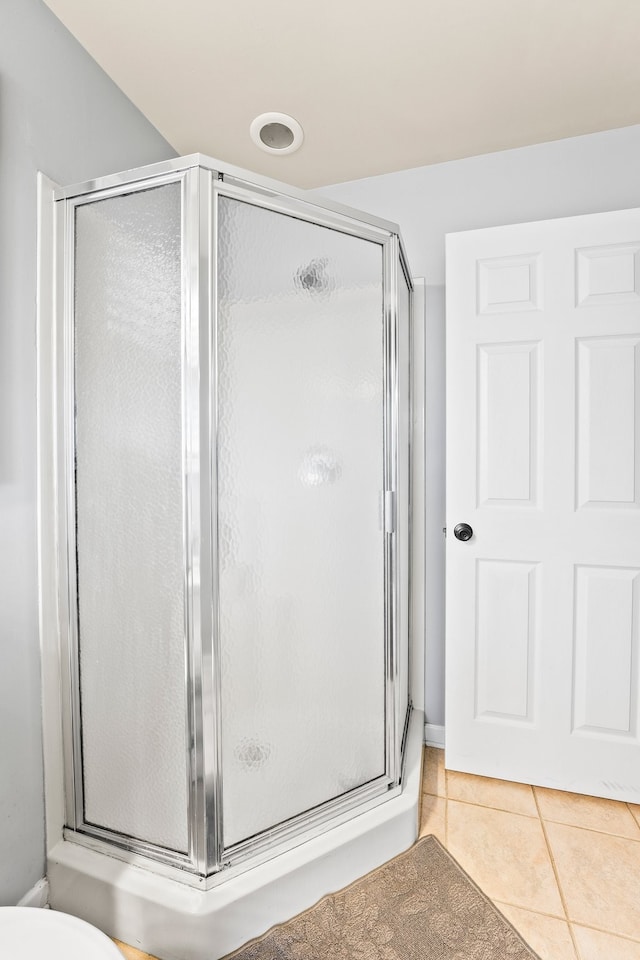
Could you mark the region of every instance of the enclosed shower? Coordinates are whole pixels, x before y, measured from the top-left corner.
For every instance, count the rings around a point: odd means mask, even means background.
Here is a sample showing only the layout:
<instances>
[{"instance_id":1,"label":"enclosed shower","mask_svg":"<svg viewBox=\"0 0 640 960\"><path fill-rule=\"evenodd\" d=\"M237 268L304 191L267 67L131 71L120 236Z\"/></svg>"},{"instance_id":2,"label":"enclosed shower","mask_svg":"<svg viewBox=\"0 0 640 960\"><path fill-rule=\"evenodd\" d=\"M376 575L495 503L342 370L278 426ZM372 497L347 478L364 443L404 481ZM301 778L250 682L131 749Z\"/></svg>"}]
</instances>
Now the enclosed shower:
<instances>
[{"instance_id":1,"label":"enclosed shower","mask_svg":"<svg viewBox=\"0 0 640 960\"><path fill-rule=\"evenodd\" d=\"M409 725L411 317L412 286L396 226L328 203L196 155L55 192L57 302L53 337L55 564L64 793L64 842L215 894L223 883L401 796Z\"/></svg>"}]
</instances>

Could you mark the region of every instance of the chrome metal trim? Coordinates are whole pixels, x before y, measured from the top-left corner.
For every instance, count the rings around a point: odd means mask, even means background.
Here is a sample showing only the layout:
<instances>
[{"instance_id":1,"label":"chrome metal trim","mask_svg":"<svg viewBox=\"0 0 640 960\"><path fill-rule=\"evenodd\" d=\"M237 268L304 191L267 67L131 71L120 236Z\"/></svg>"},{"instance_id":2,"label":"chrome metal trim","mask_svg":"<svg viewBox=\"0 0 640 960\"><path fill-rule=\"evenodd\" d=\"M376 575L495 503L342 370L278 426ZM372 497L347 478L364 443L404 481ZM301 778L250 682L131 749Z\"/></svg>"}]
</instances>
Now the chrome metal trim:
<instances>
[{"instance_id":1,"label":"chrome metal trim","mask_svg":"<svg viewBox=\"0 0 640 960\"><path fill-rule=\"evenodd\" d=\"M150 185L155 185L164 182L175 182L188 170L198 166L197 154L135 168L76 184L58 188L55 194L55 200L72 200L77 204L83 202L84 197L88 203L96 199L103 199L112 195L148 189Z\"/></svg>"},{"instance_id":2,"label":"chrome metal trim","mask_svg":"<svg viewBox=\"0 0 640 960\"><path fill-rule=\"evenodd\" d=\"M208 169L220 173L225 180L230 179L257 189L272 191L278 196L284 196L301 201L314 207L365 223L391 233L399 234L399 224L349 206L315 195L315 190L309 191L291 185L218 160L202 154L197 154L200 164Z\"/></svg>"},{"instance_id":3,"label":"chrome metal trim","mask_svg":"<svg viewBox=\"0 0 640 960\"><path fill-rule=\"evenodd\" d=\"M63 832L64 839L97 852L168 878L197 889L205 891L216 888L256 867L325 833L328 825L332 828L351 821L353 817L353 810L357 811L355 815L360 816L397 797L401 792L401 788L389 786L388 790L370 799L359 798L356 806L335 814L330 820L299 831L285 841L278 839L251 857L232 863L225 862L222 869L203 877L179 865L157 860L152 850L147 856L127 848L126 843L115 844L110 840L100 838L85 832L78 832L65 828Z\"/></svg>"},{"instance_id":4,"label":"chrome metal trim","mask_svg":"<svg viewBox=\"0 0 640 960\"><path fill-rule=\"evenodd\" d=\"M407 560L407 642L408 646L407 675L407 694L408 711L410 715L411 701L411 682L413 666L413 641L414 621L413 600L414 580L413 563L413 514L414 492L413 486L414 430L414 383L413 379L414 349L414 288L401 238L398 236L399 265L407 285L408 297L408 368L406 375L408 379L409 407L408 413L409 435L407 439L408 465L408 527L406 532L407 542L406 556ZM400 749L404 762L404 734ZM396 300L398 301L398 291L396 291Z\"/></svg>"},{"instance_id":5,"label":"chrome metal trim","mask_svg":"<svg viewBox=\"0 0 640 960\"><path fill-rule=\"evenodd\" d=\"M368 800L387 795L392 787L397 786L384 776L360 786L349 792L319 805L269 829L225 849L224 860L225 867L243 862L267 850L279 852L280 845L296 838L303 832L323 825L343 813L349 812Z\"/></svg>"},{"instance_id":6,"label":"chrome metal trim","mask_svg":"<svg viewBox=\"0 0 640 960\"><path fill-rule=\"evenodd\" d=\"M193 873L193 863L188 853L182 853L145 840L85 822L81 827L74 831L74 835L86 836L106 842L135 855L151 858L158 862L168 864Z\"/></svg>"},{"instance_id":7,"label":"chrome metal trim","mask_svg":"<svg viewBox=\"0 0 640 960\"><path fill-rule=\"evenodd\" d=\"M76 776L74 762L74 753L76 742L75 732L78 728L76 698L76 688L74 684L74 654L72 642L70 599L71 595L70 560L68 501L69 480L68 437L69 409L67 374L68 363L67 352L69 270L70 266L68 226L68 212L65 204L56 204L56 224L57 228L55 273L56 277L55 332L54 338L55 396L52 400L55 410L54 463L53 467L56 505L56 553L55 557L59 639L62 719L64 752L65 822L76 826Z\"/></svg>"},{"instance_id":8,"label":"chrome metal trim","mask_svg":"<svg viewBox=\"0 0 640 960\"><path fill-rule=\"evenodd\" d=\"M206 618L206 609L201 608L201 592L207 589L201 563L209 555L206 546L201 550L201 535L207 508L201 497L200 376L200 328L199 311L200 289L200 233L199 229L200 203L198 170L192 168L181 174L182 292L181 302L182 440L183 557L185 616L185 685L187 714L186 730L189 857L197 872L206 874L206 789L203 765L204 749L204 733L201 707L203 675L203 612Z\"/></svg>"},{"instance_id":9,"label":"chrome metal trim","mask_svg":"<svg viewBox=\"0 0 640 960\"><path fill-rule=\"evenodd\" d=\"M396 530L397 519L396 510L396 501L397 499L395 491L390 490L385 491L384 501L385 533L390 534L394 533Z\"/></svg>"},{"instance_id":10,"label":"chrome metal trim","mask_svg":"<svg viewBox=\"0 0 640 960\"><path fill-rule=\"evenodd\" d=\"M282 189L278 190L273 187L262 187L241 179L224 175L222 182L227 190L232 191L236 199L243 200L257 206L261 206L314 224L349 233L362 239L383 242L391 237L394 232L386 222L376 223L361 219L358 212L347 208L335 210L328 205L315 202L305 195L297 195Z\"/></svg>"},{"instance_id":11,"label":"chrome metal trim","mask_svg":"<svg viewBox=\"0 0 640 960\"><path fill-rule=\"evenodd\" d=\"M67 198L67 203L75 208L80 206L139 192L155 189L162 186L183 181L191 168L190 167L172 172L138 181L114 184L108 188L96 190L92 192Z\"/></svg>"},{"instance_id":12,"label":"chrome metal trim","mask_svg":"<svg viewBox=\"0 0 640 960\"><path fill-rule=\"evenodd\" d=\"M217 539L217 511L214 507L215 484L213 470L214 443L212 406L215 386L214 382L215 368L212 360L216 333L213 296L215 271L214 244L213 178L211 171L200 169L200 284L201 371L202 383L200 405L201 414L202 458L201 471L206 480L202 488L202 496L207 505L203 538L206 537L207 613L207 631L203 643L202 713L204 730L205 818L206 840L205 858L207 874L219 869L221 846L220 820L222 805L222 788L219 738L220 722L219 718L220 700L218 689L219 657L217 646L217 574L214 578L214 564Z\"/></svg>"},{"instance_id":13,"label":"chrome metal trim","mask_svg":"<svg viewBox=\"0 0 640 960\"><path fill-rule=\"evenodd\" d=\"M61 460L63 476L65 530L66 560L66 595L63 608L67 614L65 643L68 659L69 685L71 693L71 726L73 769L73 795L67 798L67 815L69 822L78 826L84 819L84 801L82 753L81 700L78 623L76 519L75 436L75 221L73 206L66 205L65 215L64 266L63 370L63 446Z\"/></svg>"},{"instance_id":14,"label":"chrome metal trim","mask_svg":"<svg viewBox=\"0 0 640 960\"><path fill-rule=\"evenodd\" d=\"M219 256L219 182L209 173L210 182L209 187L211 227L211 324L212 332L210 353L208 358L210 387L209 404L210 458L211 493L216 505L212 513L211 529L212 555L212 602L213 606L212 699L209 707L213 740L212 745L212 779L210 837L210 862L220 869L223 861L224 840L223 805L222 713L222 659L220 639L220 589L218 506L219 442L218 370L219 288L218 266Z\"/></svg>"},{"instance_id":15,"label":"chrome metal trim","mask_svg":"<svg viewBox=\"0 0 640 960\"><path fill-rule=\"evenodd\" d=\"M285 193L277 193L272 190L254 189L251 184L225 177L223 181L216 181L216 188L219 194L266 209L320 226L346 233L362 239L383 245L391 240L393 233L387 229L358 221L351 212L346 214L318 208L304 198L293 197Z\"/></svg>"},{"instance_id":16,"label":"chrome metal trim","mask_svg":"<svg viewBox=\"0 0 640 960\"><path fill-rule=\"evenodd\" d=\"M397 378L397 284L396 276L397 240L394 235L385 249L383 266L384 286L384 334L385 352L384 375L384 440L385 462L384 490L392 491L397 497L397 468L398 456L397 435L398 413ZM385 709L387 773L394 783L398 782L399 773L398 740L397 736L398 634L397 532L388 532L385 519L385 643L387 676L386 683Z\"/></svg>"},{"instance_id":17,"label":"chrome metal trim","mask_svg":"<svg viewBox=\"0 0 640 960\"><path fill-rule=\"evenodd\" d=\"M215 339L214 306L212 297L215 272L212 182L211 172L201 168L186 175L197 177L198 201L197 220L198 238L194 255L198 257L198 284L194 323L200 339L199 356L200 389L197 400L200 440L200 529L197 533L201 540L201 631L199 671L193 682L199 693L198 707L202 734L198 773L201 793L201 807L198 814L201 836L198 870L205 875L219 868L219 813L221 809L221 780L218 737L219 725L219 695L217 689L218 662L216 616L217 605L214 572L216 533L215 489L213 467L215 449L212 434L212 400L214 388L214 368L212 360Z\"/></svg>"},{"instance_id":18,"label":"chrome metal trim","mask_svg":"<svg viewBox=\"0 0 640 960\"><path fill-rule=\"evenodd\" d=\"M77 845L149 871L156 875L168 878L201 890L207 889L207 882L205 878L193 872L191 868L179 862L161 858L155 849L149 848L145 853L133 848L129 838L103 831L98 835L88 830L78 831L65 827L63 831L63 839Z\"/></svg>"},{"instance_id":19,"label":"chrome metal trim","mask_svg":"<svg viewBox=\"0 0 640 960\"><path fill-rule=\"evenodd\" d=\"M324 210L365 223L392 233L400 233L398 224L339 203L334 202L290 185L199 153L185 156L123 171L115 174L89 180L57 189L55 199L67 199L114 188L120 188L168 175L174 175L187 169L198 166L244 187L304 202L320 210Z\"/></svg>"},{"instance_id":20,"label":"chrome metal trim","mask_svg":"<svg viewBox=\"0 0 640 960\"><path fill-rule=\"evenodd\" d=\"M330 820L324 820L306 829L301 828L287 839L275 838L273 844L247 858L234 863L225 862L221 871L209 878L210 886L216 886L259 865L303 844L342 824L350 822L361 815L386 803L399 795L402 791L399 786L389 785L388 789L369 799L359 797L357 803L332 816Z\"/></svg>"},{"instance_id":21,"label":"chrome metal trim","mask_svg":"<svg viewBox=\"0 0 640 960\"><path fill-rule=\"evenodd\" d=\"M409 733L413 711L413 706L410 697L409 700L405 716L401 740L400 754L401 756L401 768L399 780L400 786L404 782L407 752L407 746Z\"/></svg>"}]
</instances>

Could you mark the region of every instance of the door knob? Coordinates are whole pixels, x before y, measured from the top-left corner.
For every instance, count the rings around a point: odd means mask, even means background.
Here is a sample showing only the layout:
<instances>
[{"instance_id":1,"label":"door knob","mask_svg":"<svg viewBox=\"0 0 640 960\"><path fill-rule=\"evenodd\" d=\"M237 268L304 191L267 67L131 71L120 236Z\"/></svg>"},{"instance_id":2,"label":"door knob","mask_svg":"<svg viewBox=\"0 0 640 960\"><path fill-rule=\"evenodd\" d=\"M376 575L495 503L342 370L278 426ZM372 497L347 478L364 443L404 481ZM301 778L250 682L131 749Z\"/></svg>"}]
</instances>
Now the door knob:
<instances>
[{"instance_id":1,"label":"door knob","mask_svg":"<svg viewBox=\"0 0 640 960\"><path fill-rule=\"evenodd\" d=\"M465 523L460 523L455 526L454 531L454 535L458 540L463 541L467 541L471 539L473 535L473 529L469 524Z\"/></svg>"}]
</instances>

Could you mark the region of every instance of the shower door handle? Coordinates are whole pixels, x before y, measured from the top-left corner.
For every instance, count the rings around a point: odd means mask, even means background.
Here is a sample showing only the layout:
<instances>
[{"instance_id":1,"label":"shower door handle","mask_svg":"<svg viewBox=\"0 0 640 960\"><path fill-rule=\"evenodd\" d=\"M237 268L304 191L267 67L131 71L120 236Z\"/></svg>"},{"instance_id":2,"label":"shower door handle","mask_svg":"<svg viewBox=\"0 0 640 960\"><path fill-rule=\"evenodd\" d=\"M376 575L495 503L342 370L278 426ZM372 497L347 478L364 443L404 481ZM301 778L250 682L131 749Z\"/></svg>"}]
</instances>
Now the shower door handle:
<instances>
[{"instance_id":1,"label":"shower door handle","mask_svg":"<svg viewBox=\"0 0 640 960\"><path fill-rule=\"evenodd\" d=\"M396 526L396 499L394 491L385 491L384 496L384 529L385 533L391 534L395 532Z\"/></svg>"}]
</instances>

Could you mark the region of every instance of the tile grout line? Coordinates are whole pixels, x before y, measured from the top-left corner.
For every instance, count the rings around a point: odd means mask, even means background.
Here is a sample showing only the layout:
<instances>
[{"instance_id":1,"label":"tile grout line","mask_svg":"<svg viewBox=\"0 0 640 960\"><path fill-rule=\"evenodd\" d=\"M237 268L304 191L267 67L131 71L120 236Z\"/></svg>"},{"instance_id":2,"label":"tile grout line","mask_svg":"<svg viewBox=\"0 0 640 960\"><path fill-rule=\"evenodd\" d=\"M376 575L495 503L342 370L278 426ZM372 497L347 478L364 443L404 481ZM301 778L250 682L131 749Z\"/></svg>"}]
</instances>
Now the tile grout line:
<instances>
[{"instance_id":1,"label":"tile grout line","mask_svg":"<svg viewBox=\"0 0 640 960\"><path fill-rule=\"evenodd\" d=\"M530 907L525 907L520 903L513 903L508 900L505 899L501 900L492 900L496 904L501 904L541 917L562 922L568 923L566 916L561 916L544 911L534 910ZM603 933L608 931L599 931Z\"/></svg>"},{"instance_id":2,"label":"tile grout line","mask_svg":"<svg viewBox=\"0 0 640 960\"><path fill-rule=\"evenodd\" d=\"M540 815L536 812L535 814L525 813L511 808L496 806L474 800L468 800L453 796L449 798L452 802L461 803L484 809L494 810L498 812L513 814L517 816L521 816L533 820L538 819Z\"/></svg>"},{"instance_id":3,"label":"tile grout line","mask_svg":"<svg viewBox=\"0 0 640 960\"><path fill-rule=\"evenodd\" d=\"M552 823L560 826L567 827L597 834L601 836L609 837L631 843L640 843L640 836L637 838L631 837L605 830L599 830L595 828L581 825L561 820L556 820L550 817L544 818L545 822Z\"/></svg>"},{"instance_id":4,"label":"tile grout line","mask_svg":"<svg viewBox=\"0 0 640 960\"><path fill-rule=\"evenodd\" d=\"M545 817L544 822L554 823L560 826L564 826L582 830L604 836L619 839L633 843L640 843L640 835L636 838L619 833L614 833L609 830L599 829L549 817ZM498 806L486 803L481 803L477 801L455 797L447 797L453 802L465 804L483 809L487 809L523 817L533 820L538 819L543 820L542 815L538 810L535 814L531 814L503 806ZM435 794L429 794L435 796Z\"/></svg>"},{"instance_id":5,"label":"tile grout line","mask_svg":"<svg viewBox=\"0 0 640 960\"><path fill-rule=\"evenodd\" d=\"M559 872L555 860L548 835L545 823L540 810L540 807L534 786L532 784L531 787L542 830L561 901L565 914L565 918L577 960L581 960L582 955L578 945L570 918L567 904L560 880Z\"/></svg>"},{"instance_id":6,"label":"tile grout line","mask_svg":"<svg viewBox=\"0 0 640 960\"><path fill-rule=\"evenodd\" d=\"M640 818L639 820L631 809L631 803L629 802L625 802L625 804L632 818L636 823L638 827L639 831L640 829ZM640 836L638 839L640 840Z\"/></svg>"},{"instance_id":7,"label":"tile grout line","mask_svg":"<svg viewBox=\"0 0 640 960\"><path fill-rule=\"evenodd\" d=\"M640 940L630 937L629 935L616 932L610 930L606 930L583 921L570 921L569 925L579 926L592 931L604 934L604 935L626 941L635 945L640 945Z\"/></svg>"},{"instance_id":8,"label":"tile grout line","mask_svg":"<svg viewBox=\"0 0 640 960\"><path fill-rule=\"evenodd\" d=\"M626 941L635 945L640 945L640 940L633 938L626 934L623 934L604 929L582 921L568 921L567 919L551 913L533 910L518 903L513 903L508 900L493 900L493 902L498 908L502 905L551 920L559 920L566 923L570 930L575 926L579 926L604 935Z\"/></svg>"}]
</instances>

